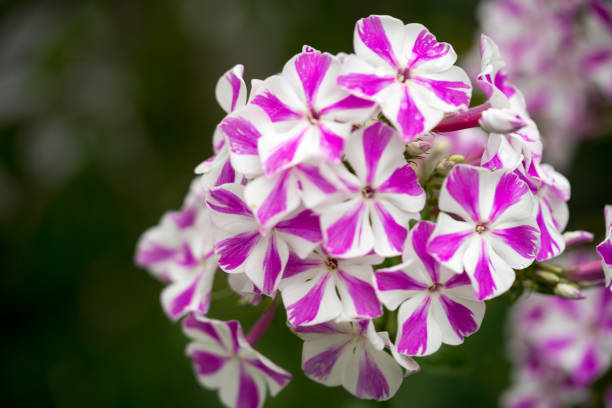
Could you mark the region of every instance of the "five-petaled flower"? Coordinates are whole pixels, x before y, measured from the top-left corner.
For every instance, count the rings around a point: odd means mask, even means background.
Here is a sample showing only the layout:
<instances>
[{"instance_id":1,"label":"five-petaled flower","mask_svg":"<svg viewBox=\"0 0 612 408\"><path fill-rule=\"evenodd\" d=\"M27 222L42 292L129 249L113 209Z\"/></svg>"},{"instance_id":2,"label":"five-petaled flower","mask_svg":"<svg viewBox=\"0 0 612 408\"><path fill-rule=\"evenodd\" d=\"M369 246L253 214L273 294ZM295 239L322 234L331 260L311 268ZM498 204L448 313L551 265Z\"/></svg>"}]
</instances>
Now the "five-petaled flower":
<instances>
[{"instance_id":1,"label":"five-petaled flower","mask_svg":"<svg viewBox=\"0 0 612 408\"><path fill-rule=\"evenodd\" d=\"M461 68L454 66L457 56L449 44L440 42L421 24L406 24L392 17L374 15L357 21L354 33L354 46L356 55L347 56L342 66L341 74L338 78L338 84L358 96L375 100L380 106L383 113L399 131L403 140L408 142L430 131L442 120L445 114L459 111L468 108L471 95L471 84L467 75Z\"/></svg>"},{"instance_id":2,"label":"five-petaled flower","mask_svg":"<svg viewBox=\"0 0 612 408\"><path fill-rule=\"evenodd\" d=\"M534 261L537 254L539 239L539 233L534 215L535 202L527 184L512 172L503 171L494 171L467 165L458 165L453 169L445 180L439 198L440 215L428 245L428 251L444 265L458 273L466 272L472 281L477 299L482 300L497 296L509 289L515 278L514 269L521 269L527 267Z\"/></svg>"}]
</instances>

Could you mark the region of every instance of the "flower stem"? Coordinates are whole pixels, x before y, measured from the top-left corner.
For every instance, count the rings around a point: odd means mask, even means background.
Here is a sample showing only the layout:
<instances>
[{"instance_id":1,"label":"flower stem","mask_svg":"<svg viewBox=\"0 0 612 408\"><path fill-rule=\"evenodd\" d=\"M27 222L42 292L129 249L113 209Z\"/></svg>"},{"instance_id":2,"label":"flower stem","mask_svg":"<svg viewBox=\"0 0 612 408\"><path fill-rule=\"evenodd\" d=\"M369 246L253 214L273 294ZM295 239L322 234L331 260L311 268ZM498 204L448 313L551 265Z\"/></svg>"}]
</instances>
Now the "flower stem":
<instances>
[{"instance_id":1,"label":"flower stem","mask_svg":"<svg viewBox=\"0 0 612 408\"><path fill-rule=\"evenodd\" d=\"M486 101L486 103L473 107L449 119L447 119L442 121L432 130L438 132L448 132L477 127L479 127L479 119L481 118L482 112L490 108L490 103Z\"/></svg>"},{"instance_id":2,"label":"flower stem","mask_svg":"<svg viewBox=\"0 0 612 408\"><path fill-rule=\"evenodd\" d=\"M248 333L246 337L247 341L253 346L261 337L265 333L272 322L275 316L278 301L275 299L263 312L255 323L251 328Z\"/></svg>"}]
</instances>

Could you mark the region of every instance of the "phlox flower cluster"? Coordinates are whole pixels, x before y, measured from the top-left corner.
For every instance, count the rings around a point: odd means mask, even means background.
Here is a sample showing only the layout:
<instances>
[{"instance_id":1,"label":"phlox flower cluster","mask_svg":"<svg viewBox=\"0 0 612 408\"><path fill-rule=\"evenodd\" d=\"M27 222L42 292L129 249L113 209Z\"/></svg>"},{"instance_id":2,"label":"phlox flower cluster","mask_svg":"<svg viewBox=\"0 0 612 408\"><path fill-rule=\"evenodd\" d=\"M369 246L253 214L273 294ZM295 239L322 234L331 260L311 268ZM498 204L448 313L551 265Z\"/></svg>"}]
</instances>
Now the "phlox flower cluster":
<instances>
[{"instance_id":1,"label":"phlox flower cluster","mask_svg":"<svg viewBox=\"0 0 612 408\"><path fill-rule=\"evenodd\" d=\"M489 101L471 108L472 81L455 63L457 57L451 45L439 41L422 24L406 24L392 17L374 15L357 21L354 33L354 53L334 55L306 46L287 62L280 73L245 85L241 64L227 71L217 82L216 98L226 113L213 134L214 155L196 167L197 176L181 210L165 214L159 224L142 234L135 260L167 285L162 294L163 308L172 320L183 319L184 333L193 340L186 351L203 386L218 390L222 402L229 407L261 407L268 392L275 396L291 376L252 348L271 322L276 306L283 304L289 329L303 341L302 367L308 378L327 386L341 386L359 398L385 400L395 395L405 375L419 371L415 358L433 354L444 344L457 345L480 328L485 312L485 301L520 285L515 270L525 275L532 265L559 256L567 245L562 234L568 219L569 182L542 161L542 145L537 127L528 114L521 92L507 80L506 65L494 41L483 35L481 42L481 71L476 79ZM226 276L232 289L248 304L266 303L266 310L245 336L238 321L221 321L208 317L214 274Z\"/></svg>"},{"instance_id":2,"label":"phlox flower cluster","mask_svg":"<svg viewBox=\"0 0 612 408\"><path fill-rule=\"evenodd\" d=\"M524 91L529 111L536 119L548 137L556 141L550 144L546 154L557 163L566 165L571 159L572 147L583 138L601 135L603 113L612 97L612 5L607 0L573 0L569 1L547 0L485 0L480 4L478 15L482 32L492 36L508 60L522 62L509 66L508 77Z\"/></svg>"}]
</instances>

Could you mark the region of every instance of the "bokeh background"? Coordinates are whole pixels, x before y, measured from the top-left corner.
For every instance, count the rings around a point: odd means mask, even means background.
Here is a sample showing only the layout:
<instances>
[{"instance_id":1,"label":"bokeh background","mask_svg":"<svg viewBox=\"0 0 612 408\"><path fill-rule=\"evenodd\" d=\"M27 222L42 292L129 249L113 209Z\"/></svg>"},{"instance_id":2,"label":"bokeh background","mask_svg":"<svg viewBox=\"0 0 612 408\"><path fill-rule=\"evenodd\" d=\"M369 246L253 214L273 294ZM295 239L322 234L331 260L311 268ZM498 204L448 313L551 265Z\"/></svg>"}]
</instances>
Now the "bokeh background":
<instances>
[{"instance_id":1,"label":"bokeh background","mask_svg":"<svg viewBox=\"0 0 612 408\"><path fill-rule=\"evenodd\" d=\"M390 14L407 22L422 22L442 41L450 42L461 57L472 46L477 29L474 0L421 1L295 0L206 0L44 1L0 1L0 314L2 318L0 398L4 407L220 407L216 394L198 386L183 350L187 342L179 327L164 316L158 301L161 285L132 264L135 245L140 233L157 222L163 211L179 208L192 178L194 167L211 154L211 135L222 114L213 96L217 77L236 63L244 63L247 80L272 75L305 44L334 53L351 50L354 21L370 14ZM445 407L449 406L494 407L507 384L509 364L504 350L504 323L509 304L505 297L490 302L482 328L461 347L445 347L433 357L420 360L424 372L406 379L396 397L387 406ZM567 174L573 189L570 228L595 231L597 240L603 238L603 204L612 202L612 134L582 143ZM256 347L295 376L293 382L266 406L275 407L369 407L377 404L356 399L340 388L325 388L308 380L300 371L301 343L284 328L283 314L279 312L273 326ZM225 287L225 281L218 278L211 315L222 319L239 318L248 330L259 310L241 306Z\"/></svg>"}]
</instances>

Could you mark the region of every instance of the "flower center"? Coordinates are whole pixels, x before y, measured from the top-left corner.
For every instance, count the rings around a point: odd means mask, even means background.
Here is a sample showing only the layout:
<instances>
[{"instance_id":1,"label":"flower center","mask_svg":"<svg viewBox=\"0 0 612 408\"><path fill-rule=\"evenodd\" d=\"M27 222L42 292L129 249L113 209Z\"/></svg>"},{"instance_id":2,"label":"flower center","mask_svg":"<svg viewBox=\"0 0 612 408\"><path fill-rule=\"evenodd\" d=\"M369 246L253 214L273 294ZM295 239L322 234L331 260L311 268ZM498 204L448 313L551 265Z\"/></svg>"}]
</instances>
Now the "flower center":
<instances>
[{"instance_id":1,"label":"flower center","mask_svg":"<svg viewBox=\"0 0 612 408\"><path fill-rule=\"evenodd\" d=\"M396 80L401 83L405 83L411 79L411 77L410 70L407 68L402 70L403 69L398 70L397 74L396 75Z\"/></svg>"},{"instance_id":2,"label":"flower center","mask_svg":"<svg viewBox=\"0 0 612 408\"><path fill-rule=\"evenodd\" d=\"M433 285L428 288L428 291L431 292L437 292L440 288L442 285L440 283L436 282Z\"/></svg>"},{"instance_id":3,"label":"flower center","mask_svg":"<svg viewBox=\"0 0 612 408\"><path fill-rule=\"evenodd\" d=\"M375 190L370 186L365 186L361 191L362 194L364 198L368 199L373 197L375 192Z\"/></svg>"},{"instance_id":4,"label":"flower center","mask_svg":"<svg viewBox=\"0 0 612 408\"><path fill-rule=\"evenodd\" d=\"M475 231L480 234L481 234L486 231L487 231L487 225L484 223L480 223L475 227Z\"/></svg>"},{"instance_id":5,"label":"flower center","mask_svg":"<svg viewBox=\"0 0 612 408\"><path fill-rule=\"evenodd\" d=\"M313 110L310 110L308 113L307 118L310 124L315 125L317 125L319 122L320 118L319 113Z\"/></svg>"},{"instance_id":6,"label":"flower center","mask_svg":"<svg viewBox=\"0 0 612 408\"><path fill-rule=\"evenodd\" d=\"M338 262L336 259L332 258L327 258L325 261L325 263L327 267L330 271L336 270L338 267Z\"/></svg>"}]
</instances>

